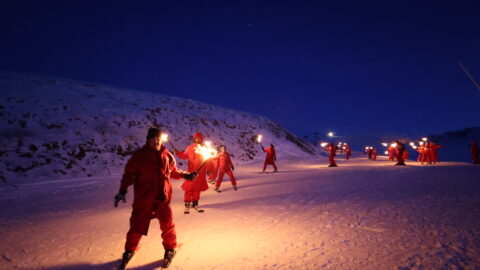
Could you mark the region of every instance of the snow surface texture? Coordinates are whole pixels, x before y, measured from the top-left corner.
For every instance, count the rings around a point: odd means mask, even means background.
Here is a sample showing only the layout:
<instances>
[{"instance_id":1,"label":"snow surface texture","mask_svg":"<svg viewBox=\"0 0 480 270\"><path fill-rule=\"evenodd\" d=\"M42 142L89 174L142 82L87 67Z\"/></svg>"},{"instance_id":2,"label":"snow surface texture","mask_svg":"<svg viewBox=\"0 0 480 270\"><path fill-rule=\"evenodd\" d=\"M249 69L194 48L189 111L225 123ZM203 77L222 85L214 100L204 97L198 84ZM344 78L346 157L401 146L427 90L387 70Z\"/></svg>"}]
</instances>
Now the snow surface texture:
<instances>
[{"instance_id":1,"label":"snow surface texture","mask_svg":"<svg viewBox=\"0 0 480 270\"><path fill-rule=\"evenodd\" d=\"M398 167L383 159L375 162L360 158L348 161L338 160L339 168L327 168L327 159L320 156L318 162L298 163L287 160L279 160L280 173L258 174L262 163L253 163L236 166L239 190L233 191L227 177L220 188L224 191L219 194L210 189L202 194L201 205L207 212L184 215L180 181L174 181L173 211L178 241L183 244L170 269L200 270L205 269L259 269L414 270L480 269L480 166L456 162L445 162L432 166L419 166L411 162L405 167ZM0 205L9 207L0 207L0 269L46 269L55 270L112 269L117 266L122 252L131 209L132 189L127 195L127 203L113 208L113 196L118 189L120 174L108 177L74 178L52 181L36 181L20 184L18 188L2 185L0 189ZM159 269L163 249L157 220L152 220L149 235L142 239L143 246L132 259L129 269Z\"/></svg>"},{"instance_id":2,"label":"snow surface texture","mask_svg":"<svg viewBox=\"0 0 480 270\"><path fill-rule=\"evenodd\" d=\"M312 145L290 133L282 127L263 117L210 105L190 100L137 91L120 89L102 85L41 77L4 71L0 73L0 180L6 180L13 185L27 179L56 179L68 177L84 177L110 175L122 169L130 154L144 144L147 128L156 126L169 133L171 139L177 148L183 149L190 144L192 135L198 131L204 133L206 139L214 142L214 146L225 144L229 152L233 154L235 162L243 163L263 158L263 153L255 140L258 133L263 135L265 145L272 143L276 145L279 158L285 157L308 158L318 153Z\"/></svg>"}]
</instances>

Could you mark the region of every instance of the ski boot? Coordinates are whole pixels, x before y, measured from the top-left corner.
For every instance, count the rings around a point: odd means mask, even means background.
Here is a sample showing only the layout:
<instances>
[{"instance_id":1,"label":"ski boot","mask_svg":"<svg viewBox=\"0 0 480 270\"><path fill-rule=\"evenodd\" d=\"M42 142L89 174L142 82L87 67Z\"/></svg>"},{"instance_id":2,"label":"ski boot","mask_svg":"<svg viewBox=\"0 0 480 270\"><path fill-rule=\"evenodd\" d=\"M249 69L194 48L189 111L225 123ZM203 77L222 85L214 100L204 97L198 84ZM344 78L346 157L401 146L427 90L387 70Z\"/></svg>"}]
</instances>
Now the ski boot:
<instances>
[{"instance_id":1,"label":"ski boot","mask_svg":"<svg viewBox=\"0 0 480 270\"><path fill-rule=\"evenodd\" d=\"M335 164L331 164L327 167L339 167Z\"/></svg>"},{"instance_id":2,"label":"ski boot","mask_svg":"<svg viewBox=\"0 0 480 270\"><path fill-rule=\"evenodd\" d=\"M236 185L234 185L233 188L236 192L238 189Z\"/></svg>"},{"instance_id":3,"label":"ski boot","mask_svg":"<svg viewBox=\"0 0 480 270\"><path fill-rule=\"evenodd\" d=\"M190 212L189 213L190 206L190 202L185 202L185 205L184 214L189 214Z\"/></svg>"},{"instance_id":4,"label":"ski boot","mask_svg":"<svg viewBox=\"0 0 480 270\"><path fill-rule=\"evenodd\" d=\"M204 210L199 208L198 205L198 201L194 201L192 204L192 206L197 212L202 213L204 212Z\"/></svg>"},{"instance_id":5,"label":"ski boot","mask_svg":"<svg viewBox=\"0 0 480 270\"><path fill-rule=\"evenodd\" d=\"M215 191L218 193L219 193L223 192L218 188L220 187L215 187L214 190Z\"/></svg>"},{"instance_id":6,"label":"ski boot","mask_svg":"<svg viewBox=\"0 0 480 270\"><path fill-rule=\"evenodd\" d=\"M126 267L129 261L130 261L134 254L134 252L130 251L125 251L122 256L121 264L120 265L118 268L118 270L124 270Z\"/></svg>"},{"instance_id":7,"label":"ski boot","mask_svg":"<svg viewBox=\"0 0 480 270\"><path fill-rule=\"evenodd\" d=\"M168 268L171 263L173 259L176 254L176 250L174 249L168 249L170 250L165 250L163 262L163 264L162 268Z\"/></svg>"}]
</instances>

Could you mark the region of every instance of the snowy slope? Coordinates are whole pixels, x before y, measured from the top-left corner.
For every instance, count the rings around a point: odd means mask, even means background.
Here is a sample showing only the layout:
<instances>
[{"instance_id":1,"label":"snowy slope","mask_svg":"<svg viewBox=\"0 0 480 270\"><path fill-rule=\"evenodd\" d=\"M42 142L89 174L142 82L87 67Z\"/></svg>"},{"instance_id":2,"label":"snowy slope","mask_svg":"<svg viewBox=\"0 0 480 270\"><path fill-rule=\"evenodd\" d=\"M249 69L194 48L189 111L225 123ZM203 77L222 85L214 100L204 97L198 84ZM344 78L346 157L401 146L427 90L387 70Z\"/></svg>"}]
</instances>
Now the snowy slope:
<instances>
[{"instance_id":1,"label":"snowy slope","mask_svg":"<svg viewBox=\"0 0 480 270\"><path fill-rule=\"evenodd\" d=\"M193 133L199 131L205 134L206 139L213 141L216 145L225 144L230 152L234 154L234 162L244 163L263 158L263 153L255 140L256 134L263 133L264 144L275 143L279 157L286 156L302 159L311 157L316 151L311 145L264 117L227 109L190 100L137 91L120 89L102 85L7 72L0 72L0 180L6 178L11 184L30 178L39 178L55 179L70 177L84 177L108 175L119 173L130 153L144 144L146 131L150 126L158 127L168 132L176 147L181 149L190 144Z\"/></svg>"},{"instance_id":2,"label":"snowy slope","mask_svg":"<svg viewBox=\"0 0 480 270\"><path fill-rule=\"evenodd\" d=\"M219 194L211 190L203 193L201 203L207 212L184 215L180 181L174 181L173 212L178 240L183 246L171 266L172 270L232 269L274 269L397 270L480 269L480 259L480 167L465 163L444 162L434 166L417 166L397 167L386 161L370 162L363 158L349 161L339 160L339 168L326 168L326 158L319 158L318 163L294 163L290 160L279 159L280 174L257 174L260 164L249 164L236 166L239 190L233 191L227 179L222 185L223 192ZM10 206L0 208L0 270L19 269L80 270L93 269L104 270L116 267L122 252L131 209L132 192L128 192L128 203L113 209L113 197L119 185L119 177L93 177L86 179L69 179L19 184L18 188L0 186L0 204ZM143 246L133 259L129 269L142 270L159 269L163 253L158 222L152 220L149 235L142 240Z\"/></svg>"}]
</instances>

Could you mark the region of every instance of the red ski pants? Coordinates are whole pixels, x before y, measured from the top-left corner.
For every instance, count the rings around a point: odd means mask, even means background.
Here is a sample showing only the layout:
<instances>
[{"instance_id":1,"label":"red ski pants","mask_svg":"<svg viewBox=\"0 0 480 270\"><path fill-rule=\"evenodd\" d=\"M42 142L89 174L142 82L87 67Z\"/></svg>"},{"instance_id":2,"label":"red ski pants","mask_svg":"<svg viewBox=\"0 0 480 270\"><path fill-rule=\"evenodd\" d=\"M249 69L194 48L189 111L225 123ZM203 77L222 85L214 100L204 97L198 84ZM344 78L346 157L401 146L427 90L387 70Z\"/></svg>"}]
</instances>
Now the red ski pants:
<instances>
[{"instance_id":1,"label":"red ski pants","mask_svg":"<svg viewBox=\"0 0 480 270\"><path fill-rule=\"evenodd\" d=\"M222 181L225 173L227 173L230 178L230 180L233 186L236 186L236 180L234 176L232 171L230 170L226 170L228 171L221 171L220 170L219 177L216 183L216 187L220 187Z\"/></svg>"},{"instance_id":2,"label":"red ski pants","mask_svg":"<svg viewBox=\"0 0 480 270\"><path fill-rule=\"evenodd\" d=\"M263 170L265 171L268 164L272 164L274 168L274 170L277 170L277 166L276 166L275 162L272 161L271 163L267 163L267 161L264 162Z\"/></svg>"},{"instance_id":3,"label":"red ski pants","mask_svg":"<svg viewBox=\"0 0 480 270\"><path fill-rule=\"evenodd\" d=\"M200 197L200 191L185 191L184 196L184 202L188 202L199 201Z\"/></svg>"},{"instance_id":4,"label":"red ski pants","mask_svg":"<svg viewBox=\"0 0 480 270\"><path fill-rule=\"evenodd\" d=\"M160 228L162 232L161 236L163 240L162 243L165 250L175 248L177 243L176 238L175 226L173 222L173 217L171 208L169 203L161 203L156 210L156 217L159 221L160 225ZM143 234L134 233L129 231L126 237L125 250L134 252L139 249L139 244Z\"/></svg>"}]
</instances>

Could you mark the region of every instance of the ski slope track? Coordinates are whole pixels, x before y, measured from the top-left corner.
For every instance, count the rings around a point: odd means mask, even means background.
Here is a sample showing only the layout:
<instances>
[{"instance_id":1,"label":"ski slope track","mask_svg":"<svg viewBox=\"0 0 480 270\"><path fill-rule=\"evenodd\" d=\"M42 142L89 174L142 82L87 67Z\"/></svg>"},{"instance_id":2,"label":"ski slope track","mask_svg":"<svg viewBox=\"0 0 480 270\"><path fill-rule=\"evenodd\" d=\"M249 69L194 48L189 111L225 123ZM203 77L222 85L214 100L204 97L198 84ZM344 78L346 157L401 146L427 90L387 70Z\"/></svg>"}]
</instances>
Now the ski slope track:
<instances>
[{"instance_id":1,"label":"ski slope track","mask_svg":"<svg viewBox=\"0 0 480 270\"><path fill-rule=\"evenodd\" d=\"M236 166L235 173L238 179L238 191L234 191L228 181L222 183L222 193L217 193L211 189L203 193L201 203L206 213L183 214L181 181L174 181L173 210L178 242L184 244L169 269L306 269L367 270L390 269L398 270L431 269L480 269L480 166L457 162L443 162L434 166L423 166L408 162L406 167L398 167L383 159L375 162L359 157L349 161L338 160L339 168L327 168L327 158L319 157L317 161L305 163L291 160L279 160L280 173L258 174L262 163L252 163ZM47 269L54 270L113 269L119 264L131 209L132 191L127 194L127 203L113 208L113 197L119 187L119 176L79 178L19 184L18 188L4 186L0 188L0 204L5 207L0 208L0 269ZM149 235L142 239L142 247L131 261L128 269L159 269L163 253L158 222L152 219Z\"/></svg>"}]
</instances>

